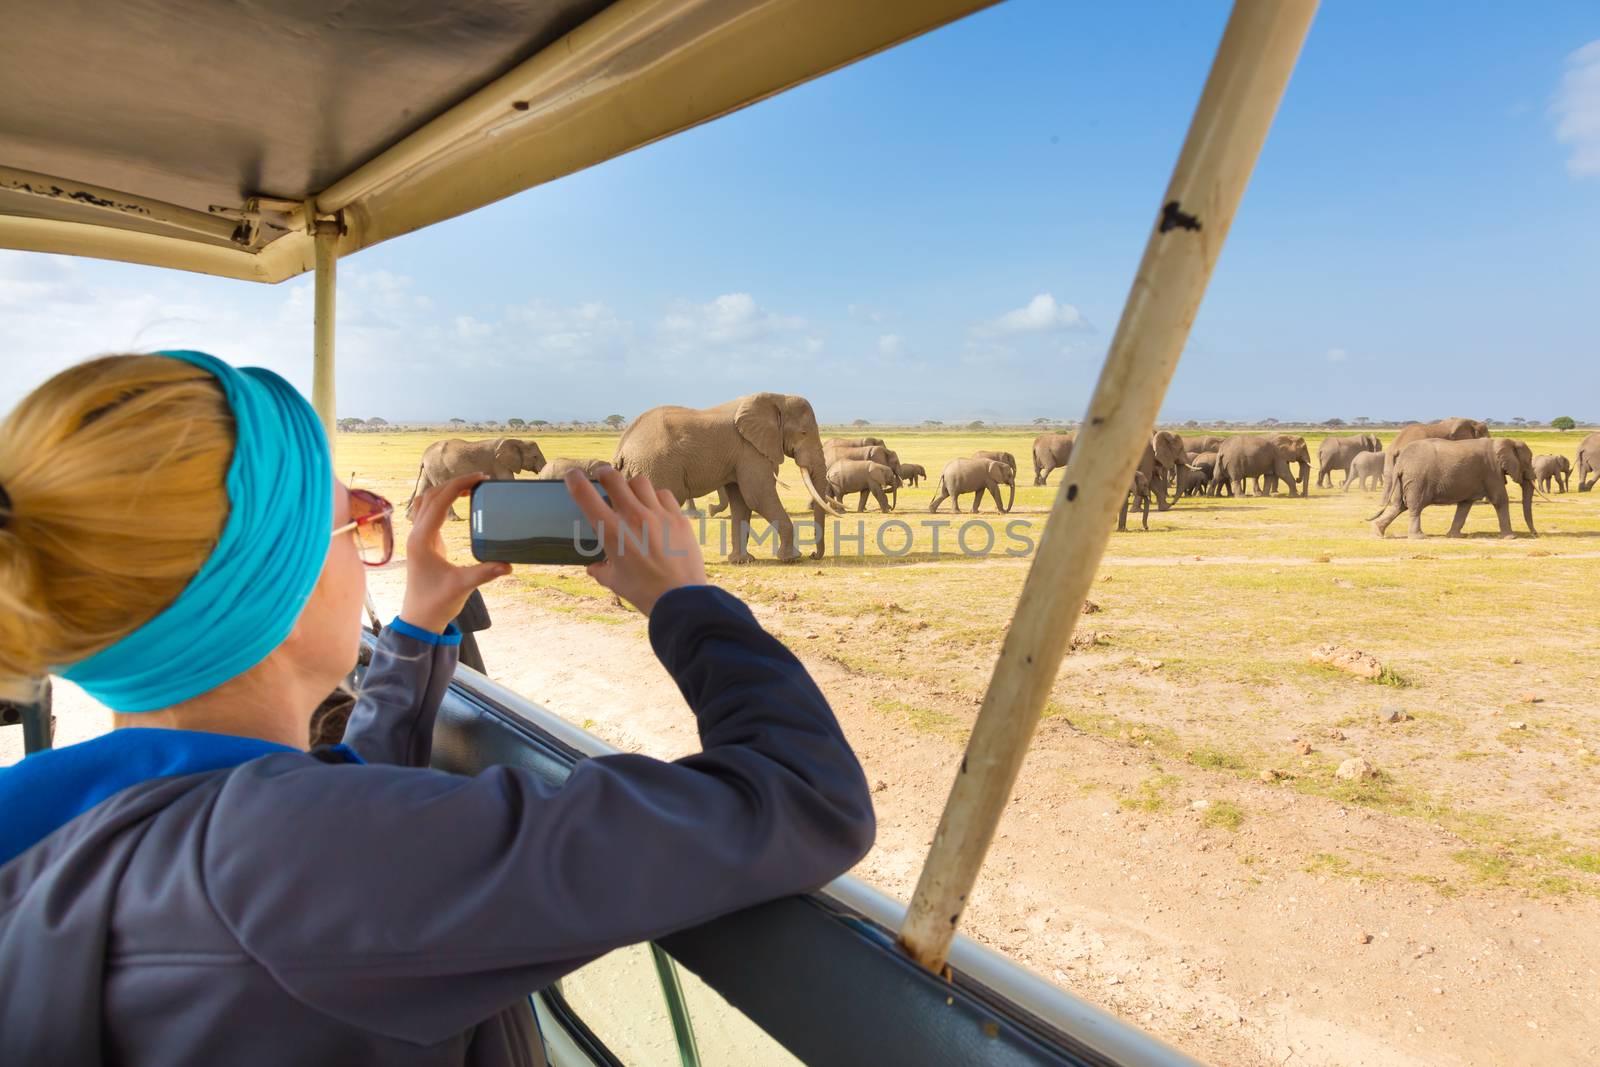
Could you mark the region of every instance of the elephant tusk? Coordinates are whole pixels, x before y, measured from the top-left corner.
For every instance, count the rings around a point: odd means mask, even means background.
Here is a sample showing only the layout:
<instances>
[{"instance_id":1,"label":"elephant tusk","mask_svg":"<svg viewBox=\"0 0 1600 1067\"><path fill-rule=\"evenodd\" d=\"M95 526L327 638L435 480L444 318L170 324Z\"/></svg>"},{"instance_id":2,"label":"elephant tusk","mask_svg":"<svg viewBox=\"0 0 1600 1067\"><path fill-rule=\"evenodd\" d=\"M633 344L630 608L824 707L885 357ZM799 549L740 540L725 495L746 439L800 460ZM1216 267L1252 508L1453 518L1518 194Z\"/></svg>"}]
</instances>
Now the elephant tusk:
<instances>
[{"instance_id":1,"label":"elephant tusk","mask_svg":"<svg viewBox=\"0 0 1600 1067\"><path fill-rule=\"evenodd\" d=\"M802 467L800 471L802 480L808 493L816 504L823 510L840 518L846 514L843 510L837 508L821 496L817 490L809 472Z\"/></svg>"}]
</instances>

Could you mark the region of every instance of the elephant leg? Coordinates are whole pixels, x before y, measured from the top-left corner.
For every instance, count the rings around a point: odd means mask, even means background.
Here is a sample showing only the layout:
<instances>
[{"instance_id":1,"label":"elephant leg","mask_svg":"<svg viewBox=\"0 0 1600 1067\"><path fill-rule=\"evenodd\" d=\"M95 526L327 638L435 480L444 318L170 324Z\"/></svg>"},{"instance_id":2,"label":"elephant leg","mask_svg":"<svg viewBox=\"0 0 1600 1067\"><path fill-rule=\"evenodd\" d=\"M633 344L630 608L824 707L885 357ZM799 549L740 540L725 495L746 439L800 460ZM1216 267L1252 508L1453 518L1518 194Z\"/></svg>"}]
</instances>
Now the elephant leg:
<instances>
[{"instance_id":1,"label":"elephant leg","mask_svg":"<svg viewBox=\"0 0 1600 1067\"><path fill-rule=\"evenodd\" d=\"M715 516L721 512L729 508L728 494L724 488L719 488L718 493L718 502L709 509L708 516Z\"/></svg>"},{"instance_id":2,"label":"elephant leg","mask_svg":"<svg viewBox=\"0 0 1600 1067\"><path fill-rule=\"evenodd\" d=\"M859 492L857 512L865 512L866 503L868 496L868 489L863 489Z\"/></svg>"},{"instance_id":3,"label":"elephant leg","mask_svg":"<svg viewBox=\"0 0 1600 1067\"><path fill-rule=\"evenodd\" d=\"M1509 509L1509 498L1502 490L1498 497L1490 497L1495 509L1500 528L1500 538L1505 539L1515 538L1511 523Z\"/></svg>"},{"instance_id":4,"label":"elephant leg","mask_svg":"<svg viewBox=\"0 0 1600 1067\"><path fill-rule=\"evenodd\" d=\"M1404 509L1403 501L1396 499L1373 521L1373 528L1377 536L1381 538L1385 536L1386 530Z\"/></svg>"},{"instance_id":5,"label":"elephant leg","mask_svg":"<svg viewBox=\"0 0 1600 1067\"><path fill-rule=\"evenodd\" d=\"M1125 493L1119 511L1117 530L1120 532L1126 532L1126 520L1128 508L1128 498Z\"/></svg>"},{"instance_id":6,"label":"elephant leg","mask_svg":"<svg viewBox=\"0 0 1600 1067\"><path fill-rule=\"evenodd\" d=\"M726 562L737 564L744 564L752 562L753 558L748 551L748 540L750 523L752 512L742 493L736 485L729 485L730 517L733 527L733 545Z\"/></svg>"},{"instance_id":7,"label":"elephant leg","mask_svg":"<svg viewBox=\"0 0 1600 1067\"><path fill-rule=\"evenodd\" d=\"M1003 505L998 491L999 487L998 484L990 484L988 489L994 500L997 511L1004 513L1005 509ZM981 500L982 494L981 489L978 496Z\"/></svg>"},{"instance_id":8,"label":"elephant leg","mask_svg":"<svg viewBox=\"0 0 1600 1067\"><path fill-rule=\"evenodd\" d=\"M1293 498L1301 495L1297 488L1297 483L1286 462L1281 461L1281 456L1274 470L1274 480L1281 479L1287 483L1289 496Z\"/></svg>"},{"instance_id":9,"label":"elephant leg","mask_svg":"<svg viewBox=\"0 0 1600 1067\"><path fill-rule=\"evenodd\" d=\"M1472 501L1464 501L1457 504L1453 520L1446 536L1454 538L1461 537L1464 525L1472 506ZM1509 524L1507 519L1507 529L1509 529Z\"/></svg>"},{"instance_id":10,"label":"elephant leg","mask_svg":"<svg viewBox=\"0 0 1600 1067\"><path fill-rule=\"evenodd\" d=\"M882 512L889 512L891 509L887 497L882 489L874 487L871 491L875 499L879 505Z\"/></svg>"},{"instance_id":11,"label":"elephant leg","mask_svg":"<svg viewBox=\"0 0 1600 1067\"><path fill-rule=\"evenodd\" d=\"M1422 500L1419 495L1419 500L1410 507L1408 537L1415 539L1421 539L1425 537L1421 525L1421 519L1424 507Z\"/></svg>"},{"instance_id":12,"label":"elephant leg","mask_svg":"<svg viewBox=\"0 0 1600 1067\"><path fill-rule=\"evenodd\" d=\"M779 541L775 558L785 562L797 560L800 554L796 546L794 525L780 499L774 482L763 481L754 486L740 486L740 490L754 512L760 515L777 529Z\"/></svg>"},{"instance_id":13,"label":"elephant leg","mask_svg":"<svg viewBox=\"0 0 1600 1067\"><path fill-rule=\"evenodd\" d=\"M934 513L938 511L939 506L949 495L947 486L941 477L938 492L931 502L929 508L930 513Z\"/></svg>"}]
</instances>

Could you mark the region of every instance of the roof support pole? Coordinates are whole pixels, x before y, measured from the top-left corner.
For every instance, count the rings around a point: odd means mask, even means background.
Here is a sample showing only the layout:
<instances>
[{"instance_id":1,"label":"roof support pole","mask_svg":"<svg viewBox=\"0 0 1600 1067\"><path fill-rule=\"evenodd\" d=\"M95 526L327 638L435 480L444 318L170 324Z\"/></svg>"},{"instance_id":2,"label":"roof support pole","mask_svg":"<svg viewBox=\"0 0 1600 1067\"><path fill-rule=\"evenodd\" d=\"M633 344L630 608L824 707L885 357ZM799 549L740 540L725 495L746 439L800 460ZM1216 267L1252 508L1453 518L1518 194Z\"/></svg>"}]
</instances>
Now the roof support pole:
<instances>
[{"instance_id":1,"label":"roof support pole","mask_svg":"<svg viewBox=\"0 0 1600 1067\"><path fill-rule=\"evenodd\" d=\"M925 968L940 971L1005 806L1104 550L1223 243L1316 9L1316 0L1237 0L1157 216L1068 466L1048 518L899 938L904 949Z\"/></svg>"},{"instance_id":2,"label":"roof support pole","mask_svg":"<svg viewBox=\"0 0 1600 1067\"><path fill-rule=\"evenodd\" d=\"M337 248L341 227L337 221L324 219L316 222L314 232L314 356L312 399L313 406L321 418L331 452L335 450L336 436L335 380L334 376L336 301Z\"/></svg>"}]
</instances>

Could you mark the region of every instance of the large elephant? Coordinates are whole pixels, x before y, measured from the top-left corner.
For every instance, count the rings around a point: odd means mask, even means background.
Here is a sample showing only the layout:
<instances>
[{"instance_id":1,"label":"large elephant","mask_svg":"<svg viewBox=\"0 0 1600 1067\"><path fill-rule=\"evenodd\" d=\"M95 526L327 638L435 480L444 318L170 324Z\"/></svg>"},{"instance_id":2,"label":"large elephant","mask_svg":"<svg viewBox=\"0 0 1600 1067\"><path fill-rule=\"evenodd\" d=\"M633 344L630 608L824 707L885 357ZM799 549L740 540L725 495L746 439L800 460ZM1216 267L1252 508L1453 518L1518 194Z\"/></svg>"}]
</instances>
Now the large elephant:
<instances>
[{"instance_id":1,"label":"large elephant","mask_svg":"<svg viewBox=\"0 0 1600 1067\"><path fill-rule=\"evenodd\" d=\"M794 459L811 502L818 535L812 558L821 559L824 554L824 516L843 512L823 498L827 472L816 416L804 397L766 392L748 395L711 408L697 409L669 405L651 409L633 420L618 443L613 464L627 476L646 474L654 486L670 491L680 503L722 489L727 491L735 533L728 562L745 564L753 559L748 550L751 513L759 514L778 530L778 560L799 559L794 526L777 492L777 472L785 457Z\"/></svg>"},{"instance_id":2,"label":"large elephant","mask_svg":"<svg viewBox=\"0 0 1600 1067\"><path fill-rule=\"evenodd\" d=\"M859 492L858 512L864 512L867 498L870 492L884 513L893 510L897 502L897 495L901 482L895 472L887 465L867 460L838 460L828 468L827 479L831 496L842 501L846 494ZM887 494L894 494L894 501L890 500Z\"/></svg>"},{"instance_id":3,"label":"large elephant","mask_svg":"<svg viewBox=\"0 0 1600 1067\"><path fill-rule=\"evenodd\" d=\"M1533 521L1534 470L1531 450L1523 441L1499 438L1459 440L1421 439L1406 446L1394 460L1384 494L1384 507L1372 517L1374 530L1380 538L1402 510L1410 510L1410 538L1423 538L1420 522L1423 509L1429 505L1456 504L1456 512L1447 536L1458 537L1474 501L1485 497L1496 510L1502 537L1513 537L1505 479L1509 477L1521 486L1523 514L1530 536L1538 536Z\"/></svg>"},{"instance_id":4,"label":"large elephant","mask_svg":"<svg viewBox=\"0 0 1600 1067\"><path fill-rule=\"evenodd\" d=\"M1534 458L1534 467L1535 475L1540 491L1548 493L1553 482L1562 493L1568 492L1569 480L1572 464L1565 456L1551 455L1544 455Z\"/></svg>"},{"instance_id":5,"label":"large elephant","mask_svg":"<svg viewBox=\"0 0 1600 1067\"><path fill-rule=\"evenodd\" d=\"M919 464L902 463L899 468L899 474L903 482L913 487L917 486L920 480L924 479L928 476L925 467Z\"/></svg>"},{"instance_id":6,"label":"large elephant","mask_svg":"<svg viewBox=\"0 0 1600 1067\"><path fill-rule=\"evenodd\" d=\"M434 441L424 450L412 495L406 502L407 518L412 516L416 499L422 492L466 474L481 473L497 479L511 479L524 470L540 473L546 465L546 460L537 443L531 440L503 437L490 440L472 441L452 438ZM452 505L449 511L449 519L459 519Z\"/></svg>"},{"instance_id":7,"label":"large elephant","mask_svg":"<svg viewBox=\"0 0 1600 1067\"><path fill-rule=\"evenodd\" d=\"M1488 427L1484 422L1460 417L1450 417L1427 423L1412 423L1402 428L1385 452L1384 478L1386 486L1392 482L1392 469L1395 459L1403 448L1414 441L1428 439L1451 440L1468 440L1489 438Z\"/></svg>"},{"instance_id":8,"label":"large elephant","mask_svg":"<svg viewBox=\"0 0 1600 1067\"><path fill-rule=\"evenodd\" d=\"M1075 433L1050 433L1037 436L1033 444L1033 454L1036 486L1046 485L1048 476L1056 469L1063 468L1067 465L1075 442Z\"/></svg>"},{"instance_id":9,"label":"large elephant","mask_svg":"<svg viewBox=\"0 0 1600 1067\"><path fill-rule=\"evenodd\" d=\"M960 513L959 496L964 493L974 493L972 512L978 512L984 490L990 492L1000 512L1010 512L1010 503L1002 504L998 489L1002 485L1010 485L1014 501L1015 481L1015 469L999 461L974 457L953 459L945 466L941 474L939 492L930 503L929 512L936 512L943 501L950 497L955 513Z\"/></svg>"},{"instance_id":10,"label":"large elephant","mask_svg":"<svg viewBox=\"0 0 1600 1067\"><path fill-rule=\"evenodd\" d=\"M1209 494L1213 496L1219 495L1225 484L1236 496L1248 495L1251 479L1259 476L1265 479L1265 494L1275 494L1278 480L1287 481L1291 498L1302 494L1296 491L1296 478L1289 468L1290 462L1302 465L1299 479L1304 493L1309 494L1310 457L1305 438L1286 434L1272 435L1241 435L1225 440L1218 452Z\"/></svg>"},{"instance_id":11,"label":"large elephant","mask_svg":"<svg viewBox=\"0 0 1600 1067\"><path fill-rule=\"evenodd\" d=\"M1317 488L1332 488L1332 472L1337 471L1349 471L1351 462L1355 456L1367 452L1383 453L1383 445L1375 434L1366 433L1358 435L1332 436L1324 438L1319 445Z\"/></svg>"},{"instance_id":12,"label":"large elephant","mask_svg":"<svg viewBox=\"0 0 1600 1067\"><path fill-rule=\"evenodd\" d=\"M1351 459L1341 491L1346 491L1353 480L1363 491L1383 485L1383 473L1385 458L1381 452L1364 452L1358 454Z\"/></svg>"},{"instance_id":13,"label":"large elephant","mask_svg":"<svg viewBox=\"0 0 1600 1067\"><path fill-rule=\"evenodd\" d=\"M1588 492L1595 484L1600 483L1600 431L1586 436L1578 448L1576 468L1579 482L1578 492Z\"/></svg>"}]
</instances>

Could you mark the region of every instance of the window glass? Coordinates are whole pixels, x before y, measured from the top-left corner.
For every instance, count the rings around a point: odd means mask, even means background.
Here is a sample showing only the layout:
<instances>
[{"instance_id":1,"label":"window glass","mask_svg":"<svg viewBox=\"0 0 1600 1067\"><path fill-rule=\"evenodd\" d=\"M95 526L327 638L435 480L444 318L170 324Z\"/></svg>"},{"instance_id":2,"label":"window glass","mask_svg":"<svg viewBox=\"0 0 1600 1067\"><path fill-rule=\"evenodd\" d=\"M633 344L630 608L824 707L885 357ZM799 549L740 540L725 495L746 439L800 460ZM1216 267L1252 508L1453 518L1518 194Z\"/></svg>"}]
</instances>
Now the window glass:
<instances>
[{"instance_id":1,"label":"window glass","mask_svg":"<svg viewBox=\"0 0 1600 1067\"><path fill-rule=\"evenodd\" d=\"M557 987L571 1009L620 1062L631 1067L670 1067L680 1062L677 1043L653 958L647 945L632 945L612 952L561 979Z\"/></svg>"},{"instance_id":2,"label":"window glass","mask_svg":"<svg viewBox=\"0 0 1600 1067\"><path fill-rule=\"evenodd\" d=\"M734 1007L687 969L674 965L695 1038L701 1067L800 1067L801 1062Z\"/></svg>"}]
</instances>

